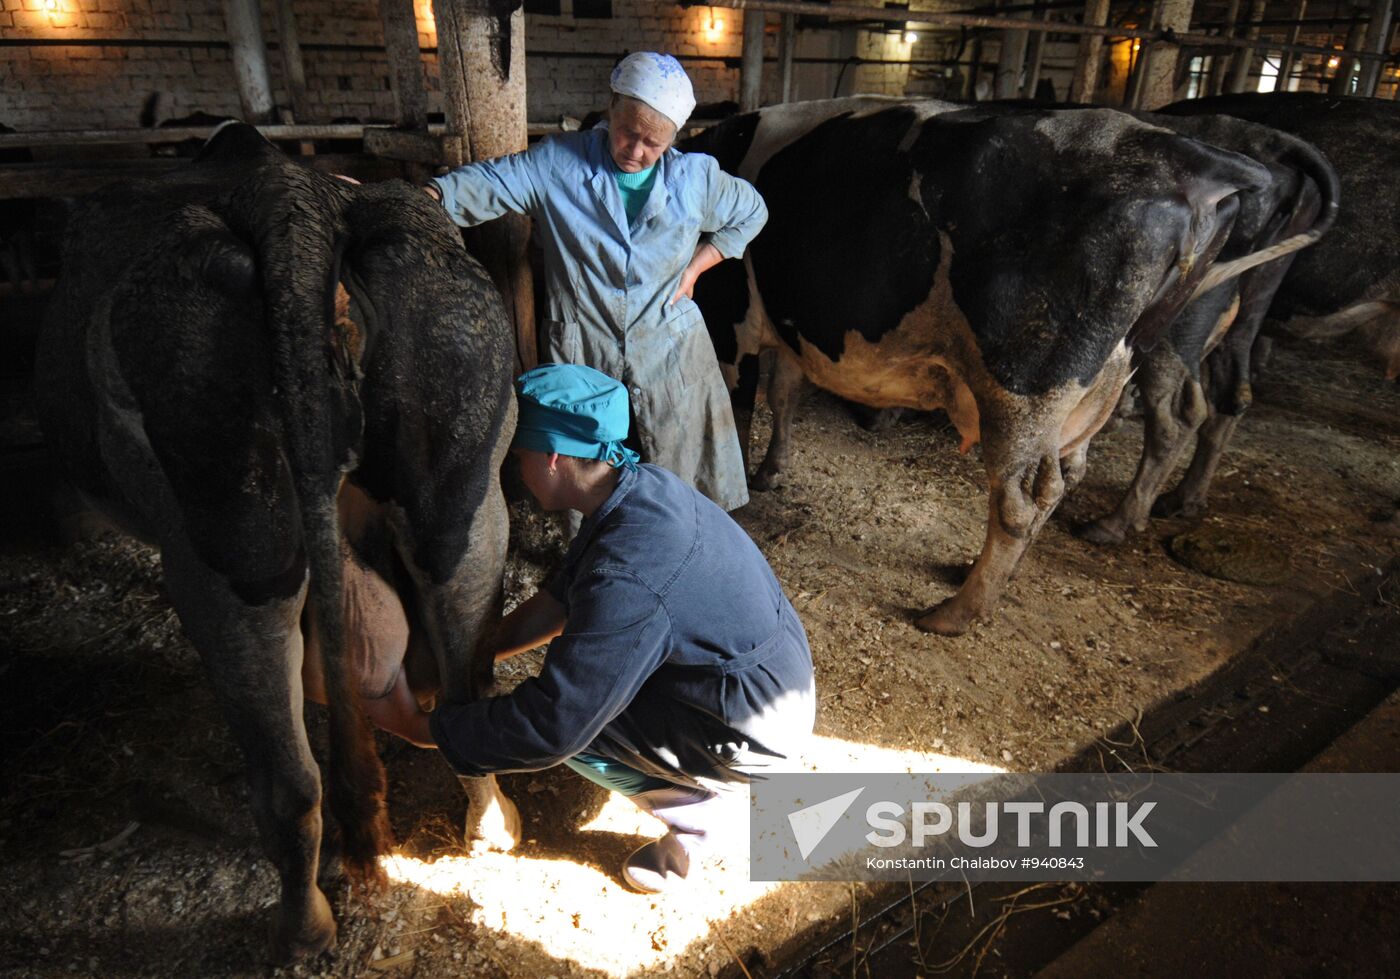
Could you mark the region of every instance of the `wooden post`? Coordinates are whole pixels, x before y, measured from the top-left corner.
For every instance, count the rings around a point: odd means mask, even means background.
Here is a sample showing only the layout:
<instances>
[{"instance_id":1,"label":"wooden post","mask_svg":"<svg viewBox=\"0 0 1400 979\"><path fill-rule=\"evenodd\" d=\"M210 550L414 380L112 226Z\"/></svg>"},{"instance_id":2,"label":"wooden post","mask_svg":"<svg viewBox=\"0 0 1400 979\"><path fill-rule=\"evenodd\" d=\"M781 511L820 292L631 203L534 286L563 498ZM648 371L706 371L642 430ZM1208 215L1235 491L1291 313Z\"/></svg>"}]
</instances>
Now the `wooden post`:
<instances>
[{"instance_id":1,"label":"wooden post","mask_svg":"<svg viewBox=\"0 0 1400 979\"><path fill-rule=\"evenodd\" d=\"M746 9L743 13L742 43L740 77L740 110L744 112L757 110L761 104L761 100L765 14L762 10Z\"/></svg>"},{"instance_id":2,"label":"wooden post","mask_svg":"<svg viewBox=\"0 0 1400 979\"><path fill-rule=\"evenodd\" d=\"M1373 0L1364 42L1366 51L1380 53L1385 52L1390 36L1393 0ZM1357 87L1357 94L1368 97L1375 96L1382 69L1382 62L1373 58L1362 61Z\"/></svg>"},{"instance_id":3,"label":"wooden post","mask_svg":"<svg viewBox=\"0 0 1400 979\"><path fill-rule=\"evenodd\" d=\"M1026 80L1022 89L1021 96L1025 99L1034 99L1043 62L1043 53L1048 31L1038 30L1031 33L1027 58ZM1042 20L1048 22L1050 18L1050 12L1048 8L1042 14Z\"/></svg>"},{"instance_id":4,"label":"wooden post","mask_svg":"<svg viewBox=\"0 0 1400 979\"><path fill-rule=\"evenodd\" d=\"M1346 95L1351 93L1351 82L1354 72L1354 59L1342 56L1328 87L1329 94ZM1362 44L1366 25L1356 18L1357 8L1353 7L1353 20L1346 37L1344 48L1348 50L1355 50Z\"/></svg>"},{"instance_id":5,"label":"wooden post","mask_svg":"<svg viewBox=\"0 0 1400 979\"><path fill-rule=\"evenodd\" d=\"M499 16L499 6L486 0L433 0L447 132L443 142L444 162L454 166L527 149L524 16L521 8ZM526 252L530 229L530 218L512 214L471 229L463 236L470 249L482 260L504 298L516 325L517 353L521 369L530 369L538 363L532 276Z\"/></svg>"},{"instance_id":6,"label":"wooden post","mask_svg":"<svg viewBox=\"0 0 1400 979\"><path fill-rule=\"evenodd\" d=\"M1250 81L1250 70L1253 64L1256 50L1254 46L1236 49L1225 84L1225 91L1229 93L1241 93L1249 89ZM1263 18L1266 6L1265 0L1251 0L1246 19L1248 23L1243 36L1250 40L1258 40L1260 33L1259 21Z\"/></svg>"},{"instance_id":7,"label":"wooden post","mask_svg":"<svg viewBox=\"0 0 1400 979\"><path fill-rule=\"evenodd\" d=\"M782 14L781 19L781 26L779 52L780 94L780 101L784 103L792 101L794 61L797 42L796 14Z\"/></svg>"},{"instance_id":8,"label":"wooden post","mask_svg":"<svg viewBox=\"0 0 1400 979\"><path fill-rule=\"evenodd\" d=\"M1167 43L1152 43L1150 57L1143 71L1144 76L1137 107L1151 111L1175 101L1176 76L1180 50L1179 45ZM1162 0L1157 9L1156 26L1162 29L1169 29L1177 33L1184 33L1189 30L1194 0Z\"/></svg>"},{"instance_id":9,"label":"wooden post","mask_svg":"<svg viewBox=\"0 0 1400 979\"><path fill-rule=\"evenodd\" d=\"M279 49L281 53L288 96L291 105L292 121L305 123L310 121L311 114L306 96L306 85L304 68L295 19L292 0L277 0L276 8Z\"/></svg>"},{"instance_id":10,"label":"wooden post","mask_svg":"<svg viewBox=\"0 0 1400 979\"><path fill-rule=\"evenodd\" d=\"M1284 51L1281 55L1278 79L1276 90L1281 91L1289 91L1289 80L1294 64L1298 57L1293 51ZM1287 35L1287 43L1291 45L1299 43L1302 27L1302 21L1306 13L1307 5L1307 0L1296 0L1292 15L1294 22Z\"/></svg>"},{"instance_id":11,"label":"wooden post","mask_svg":"<svg viewBox=\"0 0 1400 979\"><path fill-rule=\"evenodd\" d=\"M264 124L273 122L274 103L264 41L261 28L261 15L258 0L224 0L224 14L231 47L233 65L245 122Z\"/></svg>"},{"instance_id":12,"label":"wooden post","mask_svg":"<svg viewBox=\"0 0 1400 979\"><path fill-rule=\"evenodd\" d=\"M1024 65L1029 33L1025 30L1004 30L1000 32L1001 42L994 82L994 98L1011 98L1016 96L1020 89L1022 69Z\"/></svg>"},{"instance_id":13,"label":"wooden post","mask_svg":"<svg viewBox=\"0 0 1400 979\"><path fill-rule=\"evenodd\" d=\"M1122 102L1124 108L1134 110L1140 108L1145 88L1144 82L1149 68L1152 54L1152 44L1133 41L1137 48L1131 62Z\"/></svg>"},{"instance_id":14,"label":"wooden post","mask_svg":"<svg viewBox=\"0 0 1400 979\"><path fill-rule=\"evenodd\" d=\"M962 97L966 101L976 101L976 83L980 68L983 49L981 34L976 34L973 38L969 51L969 62L967 74L964 79Z\"/></svg>"},{"instance_id":15,"label":"wooden post","mask_svg":"<svg viewBox=\"0 0 1400 979\"><path fill-rule=\"evenodd\" d=\"M1225 88L1225 79L1228 74L1234 50L1230 48L1215 48L1212 54L1206 95L1221 95ZM1240 0L1229 0L1227 11L1219 34L1223 36L1235 36L1238 26Z\"/></svg>"},{"instance_id":16,"label":"wooden post","mask_svg":"<svg viewBox=\"0 0 1400 979\"><path fill-rule=\"evenodd\" d=\"M399 126L408 129L425 130L427 125L427 100L413 0L379 0L379 12L382 24L386 51L390 69L390 79L396 106L396 120Z\"/></svg>"},{"instance_id":17,"label":"wooden post","mask_svg":"<svg viewBox=\"0 0 1400 979\"><path fill-rule=\"evenodd\" d=\"M1103 39L1101 35L1080 35L1076 65L1069 93L1069 101L1086 103L1093 102L1097 87L1102 58ZM1087 25L1102 26L1106 24L1110 0L1086 0L1083 23Z\"/></svg>"}]
</instances>

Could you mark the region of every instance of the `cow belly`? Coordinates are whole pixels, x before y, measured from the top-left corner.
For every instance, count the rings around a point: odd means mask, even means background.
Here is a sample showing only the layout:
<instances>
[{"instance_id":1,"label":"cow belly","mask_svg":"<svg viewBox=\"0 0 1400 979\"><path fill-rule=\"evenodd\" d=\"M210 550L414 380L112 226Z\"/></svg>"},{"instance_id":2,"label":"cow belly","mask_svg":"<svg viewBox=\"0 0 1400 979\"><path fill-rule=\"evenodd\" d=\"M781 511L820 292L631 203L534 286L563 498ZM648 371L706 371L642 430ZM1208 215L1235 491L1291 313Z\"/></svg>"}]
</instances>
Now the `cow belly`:
<instances>
[{"instance_id":1,"label":"cow belly","mask_svg":"<svg viewBox=\"0 0 1400 979\"><path fill-rule=\"evenodd\" d=\"M918 410L945 410L961 435L963 452L980 440L979 413L970 378L975 382L986 375L967 321L953 301L945 263L937 269L928 297L902 318L897 327L872 341L857 329L846 330L840 355L834 360L805 338L799 338L796 354L805 376L817 385L851 401L879 408L910 408ZM950 258L952 249L945 237L944 255Z\"/></svg>"}]
</instances>

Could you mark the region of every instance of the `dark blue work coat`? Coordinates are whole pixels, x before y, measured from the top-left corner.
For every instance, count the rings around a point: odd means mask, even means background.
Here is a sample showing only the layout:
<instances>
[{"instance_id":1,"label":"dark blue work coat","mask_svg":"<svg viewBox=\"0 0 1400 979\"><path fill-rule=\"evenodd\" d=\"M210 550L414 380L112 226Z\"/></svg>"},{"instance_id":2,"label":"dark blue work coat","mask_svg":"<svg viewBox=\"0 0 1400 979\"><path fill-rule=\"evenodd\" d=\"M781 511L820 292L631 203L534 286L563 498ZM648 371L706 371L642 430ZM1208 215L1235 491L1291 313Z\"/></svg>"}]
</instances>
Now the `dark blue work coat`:
<instances>
[{"instance_id":1,"label":"dark blue work coat","mask_svg":"<svg viewBox=\"0 0 1400 979\"><path fill-rule=\"evenodd\" d=\"M622 762L645 773L684 784L743 781L775 760L800 750L812 728L815 702L812 663L804 630L765 559L748 535L719 507L663 468L642 464L634 473L623 469L613 494L582 526L559 571L544 587L568 608L565 631L550 644L541 674L520 684L510 694L473 703L441 706L431 717L432 734L449 762L462 774L539 770L584 751Z\"/></svg>"}]
</instances>

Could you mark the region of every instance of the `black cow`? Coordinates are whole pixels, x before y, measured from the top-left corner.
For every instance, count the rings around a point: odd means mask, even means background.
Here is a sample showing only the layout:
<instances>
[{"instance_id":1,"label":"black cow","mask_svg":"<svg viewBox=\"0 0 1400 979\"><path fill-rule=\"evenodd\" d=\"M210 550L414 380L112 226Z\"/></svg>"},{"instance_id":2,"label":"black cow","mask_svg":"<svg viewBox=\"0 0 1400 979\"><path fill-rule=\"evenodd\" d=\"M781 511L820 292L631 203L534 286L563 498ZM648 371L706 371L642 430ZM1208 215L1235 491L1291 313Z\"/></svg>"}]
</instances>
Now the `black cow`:
<instances>
[{"instance_id":1,"label":"black cow","mask_svg":"<svg viewBox=\"0 0 1400 979\"><path fill-rule=\"evenodd\" d=\"M507 529L498 471L514 427L511 331L498 296L439 207L402 182L355 187L292 163L248 126L233 123L215 134L194 164L159 180L110 187L80 202L70 225L62 272L40 342L36 382L41 423L56 455L84 495L123 526L159 545L167 591L204 664L250 769L255 816L282 883L272 949L280 959L316 953L335 941L335 923L316 879L321 828L319 778L302 725L302 653L322 664L331 712L330 807L340 825L347 870L372 877L387 837L382 769L358 697L381 695L402 661L416 689L439 687L452 699L479 695L490 682L491 663L473 656L479 634L498 612ZM514 808L496 797L495 782L469 782L479 831L505 846L512 843Z\"/></svg>"},{"instance_id":2,"label":"black cow","mask_svg":"<svg viewBox=\"0 0 1400 979\"><path fill-rule=\"evenodd\" d=\"M1316 339L1358 331L1376 352L1390 380L1400 374L1400 180L1400 103L1304 92L1224 96L1176 103L1161 110L1176 115L1222 114L1256 122L1295 135L1320 148L1339 175L1342 197L1335 230L1320 244L1300 255L1283 280L1270 311L1271 318L1286 321L1289 332Z\"/></svg>"},{"instance_id":3,"label":"black cow","mask_svg":"<svg viewBox=\"0 0 1400 979\"><path fill-rule=\"evenodd\" d=\"M1225 242L1238 209L1237 192L1269 185L1269 173L1252 161L1108 110L989 112L942 103L837 100L778 106L731 119L683 145L716 156L724 168L754 181L769 206L770 223L750 248L744 266L718 269L703 279L696 295L734 383L741 358L771 347L779 351L769 390L775 432L755 482L772 483L786 464L794 396L804 375L841 396L878 407L944 408L962 435L963 450L981 441L990 484L988 533L983 549L959 593L922 615L919 627L956 635L989 611L1026 549L1065 491L1082 476L1089 440L1112 411L1129 372L1131 347L1157 338L1195 292L1223 281L1209 267ZM1239 275L1248 261L1220 274Z\"/></svg>"},{"instance_id":4,"label":"black cow","mask_svg":"<svg viewBox=\"0 0 1400 979\"><path fill-rule=\"evenodd\" d=\"M1400 171L1400 106L1393 102L1309 93L1277 93L1253 95L1234 95L1181 102L1164 108L1161 112L1182 116L1221 114L1266 125L1309 141L1324 153L1338 175L1342 195L1334 229L1320 244L1301 253L1283 278L1267 315L1289 332L1306 338L1323 339L1356 332L1373 351L1390 381L1400 375L1400 187L1393 175ZM1186 476L1176 488L1159 499L1153 511L1164 515L1195 514L1204 507L1223 438L1217 436L1201 440ZM1399 512L1385 525L1388 532L1400 534Z\"/></svg>"},{"instance_id":5,"label":"black cow","mask_svg":"<svg viewBox=\"0 0 1400 979\"><path fill-rule=\"evenodd\" d=\"M1191 437L1199 432L1196 455L1174 495L1200 505L1225 447L1251 401L1251 353L1266 313L1285 274L1302 251L1290 250L1274 260L1255 267L1193 300L1174 321L1164 342L1140 353L1135 377L1142 400L1145 434L1140 463L1131 485L1114 511L1078 529L1081 536L1099 543L1121 543L1129 529L1143 531L1155 501ZM1248 156L1266 167L1272 178L1267 186L1240 192L1240 212L1220 257L1223 262L1296 240L1300 234L1319 240L1338 214L1339 185L1336 173L1314 146L1284 132L1225 116L1182 117L1140 114L1145 121ZM1163 504L1178 513L1182 504Z\"/></svg>"}]
</instances>

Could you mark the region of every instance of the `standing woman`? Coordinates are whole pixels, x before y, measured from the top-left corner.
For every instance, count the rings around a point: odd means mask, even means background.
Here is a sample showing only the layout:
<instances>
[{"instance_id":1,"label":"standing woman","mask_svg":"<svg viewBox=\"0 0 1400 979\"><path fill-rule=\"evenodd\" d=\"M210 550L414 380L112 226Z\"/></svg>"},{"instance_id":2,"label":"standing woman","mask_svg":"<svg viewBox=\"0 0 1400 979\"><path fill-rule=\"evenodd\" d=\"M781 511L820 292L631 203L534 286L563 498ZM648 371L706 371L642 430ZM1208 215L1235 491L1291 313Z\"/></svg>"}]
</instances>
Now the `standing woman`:
<instances>
[{"instance_id":1,"label":"standing woman","mask_svg":"<svg viewBox=\"0 0 1400 979\"><path fill-rule=\"evenodd\" d=\"M466 165L424 186L460 226L471 226L513 211L530 215L543 250L548 300L543 326L547 360L587 365L622 381L630 392L637 440L644 460L668 468L728 511L747 503L746 480L728 393L703 319L691 296L698 276L726 258L738 258L768 218L763 201L750 183L724 173L711 156L678 152L671 145L696 104L690 81L678 61L669 55L641 51L625 57L612 72L608 127L550 137L522 153Z\"/></svg>"}]
</instances>

